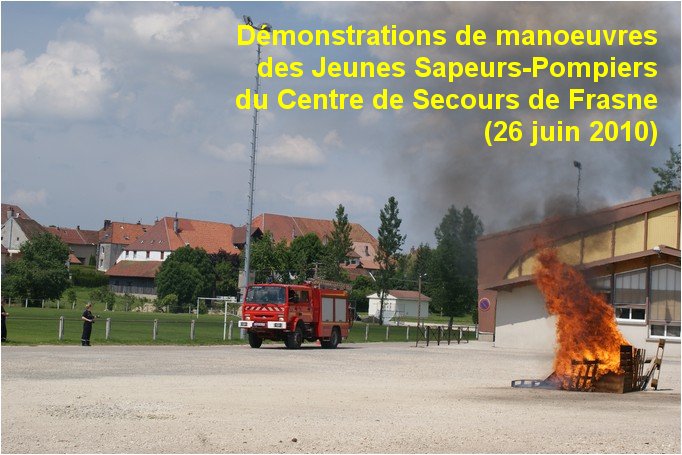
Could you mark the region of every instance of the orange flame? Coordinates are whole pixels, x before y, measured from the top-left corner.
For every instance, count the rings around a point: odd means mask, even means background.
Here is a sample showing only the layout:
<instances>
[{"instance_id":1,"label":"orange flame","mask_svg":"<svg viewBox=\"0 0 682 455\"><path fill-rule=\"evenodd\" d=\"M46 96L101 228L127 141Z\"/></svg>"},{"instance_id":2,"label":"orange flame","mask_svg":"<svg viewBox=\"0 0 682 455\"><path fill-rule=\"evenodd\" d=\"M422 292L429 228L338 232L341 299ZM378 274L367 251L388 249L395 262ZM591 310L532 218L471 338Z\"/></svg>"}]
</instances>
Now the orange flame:
<instances>
[{"instance_id":1,"label":"orange flame","mask_svg":"<svg viewBox=\"0 0 682 455\"><path fill-rule=\"evenodd\" d=\"M608 372L621 373L620 364L620 346L628 343L617 327L613 307L606 302L603 297L595 294L588 286L582 274L572 267L559 260L555 249L545 248L538 253L538 264L535 269L537 285L544 297L549 315L557 315L557 345L554 363L555 373L565 385L573 375L574 367L571 361L599 360L595 380Z\"/></svg>"}]
</instances>

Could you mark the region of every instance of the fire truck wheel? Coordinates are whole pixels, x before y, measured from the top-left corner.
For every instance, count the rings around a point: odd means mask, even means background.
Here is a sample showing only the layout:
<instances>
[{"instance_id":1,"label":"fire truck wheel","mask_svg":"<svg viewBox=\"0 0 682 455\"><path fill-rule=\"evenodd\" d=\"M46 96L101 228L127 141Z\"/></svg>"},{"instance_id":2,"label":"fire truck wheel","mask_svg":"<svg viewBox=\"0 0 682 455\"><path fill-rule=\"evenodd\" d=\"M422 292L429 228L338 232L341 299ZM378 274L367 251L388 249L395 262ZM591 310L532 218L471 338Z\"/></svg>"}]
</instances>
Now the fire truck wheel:
<instances>
[{"instance_id":1,"label":"fire truck wheel","mask_svg":"<svg viewBox=\"0 0 682 455\"><path fill-rule=\"evenodd\" d=\"M299 324L294 331L287 334L287 339L286 337L285 343L286 347L290 349L298 349L301 347L303 340L303 332Z\"/></svg>"},{"instance_id":2,"label":"fire truck wheel","mask_svg":"<svg viewBox=\"0 0 682 455\"><path fill-rule=\"evenodd\" d=\"M332 349L336 349L339 344L341 340L340 332L338 327L334 327L331 334L329 342L329 348Z\"/></svg>"},{"instance_id":3,"label":"fire truck wheel","mask_svg":"<svg viewBox=\"0 0 682 455\"><path fill-rule=\"evenodd\" d=\"M263 340L256 334L251 332L250 331L248 335L249 339L249 344L251 348L260 348L262 344Z\"/></svg>"},{"instance_id":4,"label":"fire truck wheel","mask_svg":"<svg viewBox=\"0 0 682 455\"><path fill-rule=\"evenodd\" d=\"M322 348L329 349L335 349L340 342L340 335L338 327L334 327L330 335L329 340L322 340L321 343Z\"/></svg>"}]
</instances>

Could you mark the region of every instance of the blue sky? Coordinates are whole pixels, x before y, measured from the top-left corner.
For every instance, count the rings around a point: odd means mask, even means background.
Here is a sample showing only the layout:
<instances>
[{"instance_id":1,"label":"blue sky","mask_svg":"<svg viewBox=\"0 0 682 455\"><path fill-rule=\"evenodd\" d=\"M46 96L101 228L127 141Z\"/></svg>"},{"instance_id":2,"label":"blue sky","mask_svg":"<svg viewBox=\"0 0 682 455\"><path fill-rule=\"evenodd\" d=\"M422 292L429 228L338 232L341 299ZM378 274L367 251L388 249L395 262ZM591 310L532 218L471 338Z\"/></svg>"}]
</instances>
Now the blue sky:
<instances>
[{"instance_id":1,"label":"blue sky","mask_svg":"<svg viewBox=\"0 0 682 455\"><path fill-rule=\"evenodd\" d=\"M378 112L368 108L360 112L285 111L275 108L261 113L254 213L267 212L330 219L341 202L351 217L376 235L380 210L390 196L397 196L408 246L433 241L433 231L448 207L469 205L481 217L488 232L537 221L547 214L571 205L577 179L573 159L583 162L581 198L588 209L646 196L655 178L650 167L664 163L670 146L680 143L680 4L604 3L557 4L479 3L369 3L365 2L103 3L2 2L2 202L17 203L40 223L99 229L104 219L148 223L168 215L244 224L246 220L251 113L234 108L237 93L253 86L255 47L236 46L236 27L244 13L282 29L372 27L395 24L402 28L441 28L451 31L468 23L492 31L495 27L600 28L657 28L660 42L654 49L635 48L574 50L542 49L542 54L557 58L656 60L660 75L654 80L605 81L597 87L602 91L650 91L659 94L660 106L655 113L625 112L609 114L618 120L652 117L660 127L658 146L652 149L639 144L554 144L532 149L524 145L487 148L480 137L484 123L495 113L475 111L422 111ZM408 96L419 85L434 91L528 91L540 85L560 92L573 84L565 81L459 81L455 84L409 77L391 81L372 79L338 80L303 78L299 80L262 79L262 91L274 94L286 85L300 91L325 92L333 88L369 94L385 85ZM522 60L538 50L448 47L444 49L264 47L264 55L279 61L302 60L308 68L323 55L341 60L411 61L418 52L443 60ZM500 113L500 117L584 123L603 114L562 111L551 113Z\"/></svg>"}]
</instances>

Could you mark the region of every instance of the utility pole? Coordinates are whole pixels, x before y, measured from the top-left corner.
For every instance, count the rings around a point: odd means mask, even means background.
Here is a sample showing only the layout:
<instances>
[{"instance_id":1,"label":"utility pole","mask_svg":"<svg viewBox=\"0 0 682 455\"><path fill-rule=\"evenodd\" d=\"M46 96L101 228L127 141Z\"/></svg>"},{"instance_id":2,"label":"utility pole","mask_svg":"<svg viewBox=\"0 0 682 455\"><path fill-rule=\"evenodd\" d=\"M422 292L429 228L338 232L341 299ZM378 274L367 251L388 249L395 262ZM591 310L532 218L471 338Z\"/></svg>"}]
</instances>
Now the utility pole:
<instances>
[{"instance_id":1,"label":"utility pole","mask_svg":"<svg viewBox=\"0 0 682 455\"><path fill-rule=\"evenodd\" d=\"M251 238L253 211L254 182L255 178L255 162L257 146L258 110L255 100L257 99L259 93L260 83L259 68L261 61L261 46L258 41L257 46L256 81L254 95L254 100L252 136L252 147L250 159L250 174L248 204L248 214L246 230L245 258L244 273L245 274L244 281L245 285L249 285L250 279ZM249 16L243 16L244 23L255 29L257 34L263 31L270 32L273 28L267 23L263 23L255 27Z\"/></svg>"},{"instance_id":2,"label":"utility pole","mask_svg":"<svg viewBox=\"0 0 682 455\"><path fill-rule=\"evenodd\" d=\"M422 286L422 277L427 275L425 274L427 273L421 274L421 272L418 276L418 301L417 322L417 327L421 326L420 325L421 306Z\"/></svg>"},{"instance_id":3,"label":"utility pole","mask_svg":"<svg viewBox=\"0 0 682 455\"><path fill-rule=\"evenodd\" d=\"M580 191L581 171L582 167L580 162L578 161L574 161L573 163L574 167L578 169L578 177L577 188L576 209L576 214L578 214L580 210Z\"/></svg>"}]
</instances>

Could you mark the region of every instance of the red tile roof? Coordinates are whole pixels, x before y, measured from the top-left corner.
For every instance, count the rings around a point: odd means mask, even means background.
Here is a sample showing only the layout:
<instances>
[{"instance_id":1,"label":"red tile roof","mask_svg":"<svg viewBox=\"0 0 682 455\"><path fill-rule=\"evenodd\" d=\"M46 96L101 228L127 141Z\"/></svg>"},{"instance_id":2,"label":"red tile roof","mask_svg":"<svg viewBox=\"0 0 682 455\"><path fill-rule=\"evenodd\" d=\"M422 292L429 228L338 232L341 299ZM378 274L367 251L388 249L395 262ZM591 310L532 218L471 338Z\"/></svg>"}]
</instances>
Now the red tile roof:
<instances>
[{"instance_id":1,"label":"red tile roof","mask_svg":"<svg viewBox=\"0 0 682 455\"><path fill-rule=\"evenodd\" d=\"M135 241L149 230L152 226L148 225L119 222L111 222L106 228L99 231L99 243L108 243L124 245L128 245Z\"/></svg>"},{"instance_id":2,"label":"red tile roof","mask_svg":"<svg viewBox=\"0 0 682 455\"><path fill-rule=\"evenodd\" d=\"M29 240L33 238L38 235L48 232L44 227L34 220L21 218L16 218L15 221L20 227L23 232Z\"/></svg>"},{"instance_id":3,"label":"red tile roof","mask_svg":"<svg viewBox=\"0 0 682 455\"><path fill-rule=\"evenodd\" d=\"M252 222L252 226L259 228L263 232L270 231L276 243L284 239L288 244L296 237L312 233L316 234L321 239L328 237L333 231L333 222L330 220L324 220L265 213L257 216ZM356 223L351 223L351 239L355 242L360 242L376 245L379 244L374 237L360 225Z\"/></svg>"},{"instance_id":4,"label":"red tile roof","mask_svg":"<svg viewBox=\"0 0 682 455\"><path fill-rule=\"evenodd\" d=\"M49 232L57 236L65 243L71 245L97 245L99 236L98 231L59 227L51 226L44 228Z\"/></svg>"},{"instance_id":5,"label":"red tile roof","mask_svg":"<svg viewBox=\"0 0 682 455\"><path fill-rule=\"evenodd\" d=\"M68 259L70 264L75 264L79 265L83 263L72 253L69 253L69 255Z\"/></svg>"},{"instance_id":6,"label":"red tile roof","mask_svg":"<svg viewBox=\"0 0 682 455\"><path fill-rule=\"evenodd\" d=\"M12 210L15 212L15 216L18 215L18 218L31 219L19 206L12 204L1 203L2 217L2 225L6 222L8 218L8 211Z\"/></svg>"},{"instance_id":7,"label":"red tile roof","mask_svg":"<svg viewBox=\"0 0 682 455\"><path fill-rule=\"evenodd\" d=\"M163 261L120 261L110 268L105 274L109 276L126 277L135 277L154 278L159 269L163 263Z\"/></svg>"},{"instance_id":8,"label":"red tile roof","mask_svg":"<svg viewBox=\"0 0 682 455\"><path fill-rule=\"evenodd\" d=\"M178 218L178 233L174 229L174 217L165 217L159 221L136 240L128 245L124 250L133 251L174 251L179 248L186 245L203 248L209 254L217 253L221 250L231 254L238 254L239 252L232 242L234 226L228 224L216 222Z\"/></svg>"}]
</instances>

